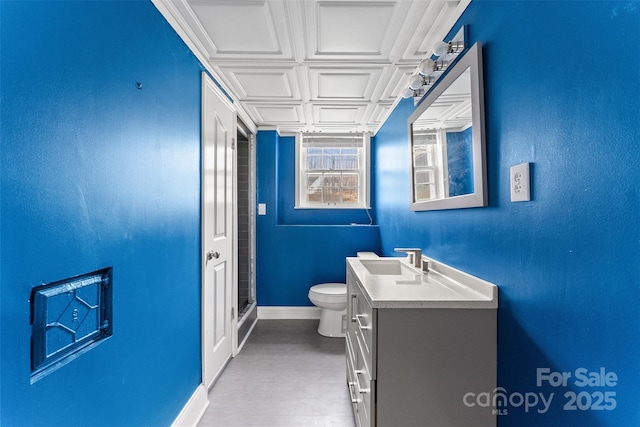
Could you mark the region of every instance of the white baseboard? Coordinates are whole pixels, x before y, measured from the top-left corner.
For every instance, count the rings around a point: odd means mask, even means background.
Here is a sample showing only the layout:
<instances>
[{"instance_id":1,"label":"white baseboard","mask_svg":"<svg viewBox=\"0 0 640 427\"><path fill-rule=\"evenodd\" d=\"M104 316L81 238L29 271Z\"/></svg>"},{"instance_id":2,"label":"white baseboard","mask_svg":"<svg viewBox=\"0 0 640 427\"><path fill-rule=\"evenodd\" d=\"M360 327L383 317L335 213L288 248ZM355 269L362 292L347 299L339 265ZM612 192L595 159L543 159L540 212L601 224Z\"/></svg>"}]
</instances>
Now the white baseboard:
<instances>
[{"instance_id":1,"label":"white baseboard","mask_svg":"<svg viewBox=\"0 0 640 427\"><path fill-rule=\"evenodd\" d=\"M273 306L260 306L257 308L258 312L258 319L319 319L321 311L320 307L311 307Z\"/></svg>"},{"instance_id":2,"label":"white baseboard","mask_svg":"<svg viewBox=\"0 0 640 427\"><path fill-rule=\"evenodd\" d=\"M206 387L201 383L196 389L191 397L172 424L172 427L196 427L203 416L209 404L208 397L208 393Z\"/></svg>"}]
</instances>

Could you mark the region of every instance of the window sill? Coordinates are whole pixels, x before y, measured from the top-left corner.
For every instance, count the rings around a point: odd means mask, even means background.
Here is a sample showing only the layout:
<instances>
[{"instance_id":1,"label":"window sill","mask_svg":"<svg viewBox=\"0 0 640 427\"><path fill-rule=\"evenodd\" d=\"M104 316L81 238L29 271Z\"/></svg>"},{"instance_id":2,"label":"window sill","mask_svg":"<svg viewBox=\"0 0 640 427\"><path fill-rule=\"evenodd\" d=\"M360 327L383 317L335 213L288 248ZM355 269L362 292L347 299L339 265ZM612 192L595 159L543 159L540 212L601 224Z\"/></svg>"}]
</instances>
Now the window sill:
<instances>
[{"instance_id":1,"label":"window sill","mask_svg":"<svg viewBox=\"0 0 640 427\"><path fill-rule=\"evenodd\" d=\"M329 205L325 206L294 206L294 209L299 210L317 210L321 209L342 210L370 210L372 206L344 206L346 205L332 206Z\"/></svg>"}]
</instances>

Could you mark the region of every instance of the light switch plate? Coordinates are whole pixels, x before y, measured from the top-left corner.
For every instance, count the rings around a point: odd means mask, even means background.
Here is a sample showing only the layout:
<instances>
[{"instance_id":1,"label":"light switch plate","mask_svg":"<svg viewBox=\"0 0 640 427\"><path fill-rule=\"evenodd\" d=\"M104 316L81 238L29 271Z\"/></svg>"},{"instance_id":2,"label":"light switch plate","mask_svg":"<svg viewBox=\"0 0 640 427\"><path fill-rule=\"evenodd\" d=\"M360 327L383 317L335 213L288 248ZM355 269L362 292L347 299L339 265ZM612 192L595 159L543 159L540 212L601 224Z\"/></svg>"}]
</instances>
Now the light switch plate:
<instances>
[{"instance_id":1,"label":"light switch plate","mask_svg":"<svg viewBox=\"0 0 640 427\"><path fill-rule=\"evenodd\" d=\"M510 167L510 193L512 202L530 201L530 163L524 163L516 165Z\"/></svg>"}]
</instances>

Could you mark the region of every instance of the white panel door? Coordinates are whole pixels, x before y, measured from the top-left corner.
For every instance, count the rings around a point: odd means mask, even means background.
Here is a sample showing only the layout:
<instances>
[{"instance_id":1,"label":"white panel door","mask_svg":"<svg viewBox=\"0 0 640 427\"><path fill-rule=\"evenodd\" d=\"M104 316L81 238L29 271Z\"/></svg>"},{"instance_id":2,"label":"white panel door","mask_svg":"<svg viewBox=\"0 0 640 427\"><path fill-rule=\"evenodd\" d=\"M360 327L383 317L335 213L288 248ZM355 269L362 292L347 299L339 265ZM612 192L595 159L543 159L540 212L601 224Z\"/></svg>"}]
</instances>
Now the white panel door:
<instances>
[{"instance_id":1,"label":"white panel door","mask_svg":"<svg viewBox=\"0 0 640 427\"><path fill-rule=\"evenodd\" d=\"M235 114L234 109L207 74L203 72L202 83L202 320L203 382L209 389L232 355L232 324L233 238L233 161L232 150L235 137Z\"/></svg>"}]
</instances>

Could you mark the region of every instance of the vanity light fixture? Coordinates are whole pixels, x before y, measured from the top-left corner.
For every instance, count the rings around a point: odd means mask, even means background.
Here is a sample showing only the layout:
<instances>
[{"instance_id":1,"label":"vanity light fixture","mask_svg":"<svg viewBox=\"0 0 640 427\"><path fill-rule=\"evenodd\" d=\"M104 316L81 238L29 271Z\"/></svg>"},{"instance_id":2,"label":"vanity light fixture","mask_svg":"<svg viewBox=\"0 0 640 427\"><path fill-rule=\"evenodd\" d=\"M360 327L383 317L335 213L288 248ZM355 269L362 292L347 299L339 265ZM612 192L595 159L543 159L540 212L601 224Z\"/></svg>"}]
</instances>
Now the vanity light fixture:
<instances>
[{"instance_id":1,"label":"vanity light fixture","mask_svg":"<svg viewBox=\"0 0 640 427\"><path fill-rule=\"evenodd\" d=\"M402 98L406 98L415 97L416 95L416 91L408 87L406 89L405 87L401 93Z\"/></svg>"},{"instance_id":2,"label":"vanity light fixture","mask_svg":"<svg viewBox=\"0 0 640 427\"><path fill-rule=\"evenodd\" d=\"M433 51L433 56L439 57L445 55L448 51L449 47L449 43L448 43L444 41L440 41L435 44Z\"/></svg>"},{"instance_id":3,"label":"vanity light fixture","mask_svg":"<svg viewBox=\"0 0 640 427\"><path fill-rule=\"evenodd\" d=\"M431 75L437 67L437 63L433 60L430 58L425 58L419 63L418 68L418 73L424 76Z\"/></svg>"},{"instance_id":4,"label":"vanity light fixture","mask_svg":"<svg viewBox=\"0 0 640 427\"><path fill-rule=\"evenodd\" d=\"M464 50L465 46L464 29L463 26L451 41L438 41L434 47L432 55L423 59L418 65L416 73L411 76L408 83L408 87L402 90L401 95L404 99L413 97L416 106L429 89L437 82L440 77Z\"/></svg>"},{"instance_id":5,"label":"vanity light fixture","mask_svg":"<svg viewBox=\"0 0 640 427\"><path fill-rule=\"evenodd\" d=\"M430 58L426 58L422 61L421 61L418 67L418 74L426 77L431 76L439 72L442 72L449 66L450 62L443 60L435 60L435 61Z\"/></svg>"},{"instance_id":6,"label":"vanity light fixture","mask_svg":"<svg viewBox=\"0 0 640 427\"><path fill-rule=\"evenodd\" d=\"M438 57L443 57L447 55L454 54L459 54L464 48L464 40L451 40L453 41L446 42L442 41L435 44L433 51L433 56Z\"/></svg>"},{"instance_id":7,"label":"vanity light fixture","mask_svg":"<svg viewBox=\"0 0 640 427\"><path fill-rule=\"evenodd\" d=\"M433 85L439 76L437 76L432 73L425 75L419 72L410 77L408 87L403 90L401 94L403 98L408 98L412 97L419 100L426 92L427 89Z\"/></svg>"},{"instance_id":8,"label":"vanity light fixture","mask_svg":"<svg viewBox=\"0 0 640 427\"><path fill-rule=\"evenodd\" d=\"M419 74L414 74L410 79L408 87L413 90L415 91L419 89L426 84L426 82L423 76Z\"/></svg>"}]
</instances>

